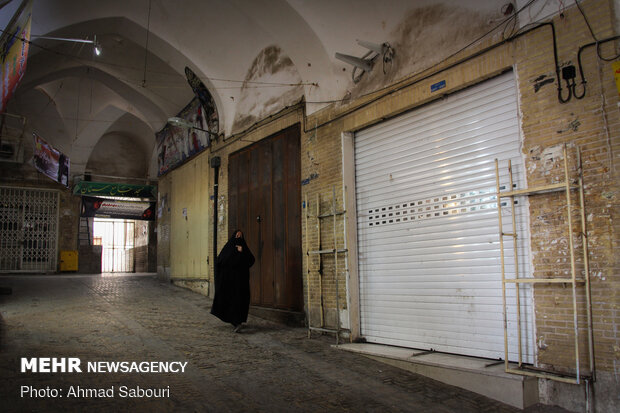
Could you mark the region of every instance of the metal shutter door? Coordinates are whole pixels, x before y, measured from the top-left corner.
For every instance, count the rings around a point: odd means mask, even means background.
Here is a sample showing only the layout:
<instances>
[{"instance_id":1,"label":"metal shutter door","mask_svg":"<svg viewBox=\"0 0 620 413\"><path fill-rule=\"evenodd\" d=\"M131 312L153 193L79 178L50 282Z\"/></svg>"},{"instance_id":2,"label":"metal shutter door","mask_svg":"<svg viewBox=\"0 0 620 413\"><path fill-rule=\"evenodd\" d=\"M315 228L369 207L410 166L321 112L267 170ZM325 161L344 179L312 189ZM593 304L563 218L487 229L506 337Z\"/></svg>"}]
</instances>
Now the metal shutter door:
<instances>
[{"instance_id":1,"label":"metal shutter door","mask_svg":"<svg viewBox=\"0 0 620 413\"><path fill-rule=\"evenodd\" d=\"M504 358L501 273L494 159L499 158L501 182L508 182L507 161L511 159L516 187L524 187L524 168L521 154L515 79L513 73L507 73L403 115L359 132L355 135L356 188L358 219L361 329L366 341L490 358ZM516 204L520 278L529 273L529 240L528 209L521 198ZM531 286L521 286L521 301L524 360L533 361ZM507 288L509 347L509 359L516 359L517 348L515 287ZM513 242L505 242L507 278L514 274ZM511 232L508 200L502 200L505 226L504 231Z\"/></svg>"}]
</instances>

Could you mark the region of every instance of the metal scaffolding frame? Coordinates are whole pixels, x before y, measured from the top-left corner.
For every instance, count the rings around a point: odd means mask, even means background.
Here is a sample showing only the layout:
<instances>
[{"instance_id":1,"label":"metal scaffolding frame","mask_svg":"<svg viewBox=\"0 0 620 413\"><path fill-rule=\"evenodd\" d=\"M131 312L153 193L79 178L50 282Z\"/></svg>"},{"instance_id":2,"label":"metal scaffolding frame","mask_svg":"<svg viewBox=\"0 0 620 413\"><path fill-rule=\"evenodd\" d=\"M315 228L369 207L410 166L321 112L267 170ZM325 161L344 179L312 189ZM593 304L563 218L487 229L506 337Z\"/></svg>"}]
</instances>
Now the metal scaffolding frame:
<instances>
[{"instance_id":1,"label":"metal scaffolding frame","mask_svg":"<svg viewBox=\"0 0 620 413\"><path fill-rule=\"evenodd\" d=\"M320 195L316 193L315 210L315 216L309 213L309 205L307 199L307 195L304 196L304 204L306 209L305 220L305 241L307 261L307 299L308 321L308 336L310 339L312 331L334 333L336 337L336 344L339 344L341 331L339 295L339 254L344 254L348 252L347 247L338 249L337 244L337 234L336 230L337 222L337 217L341 216L346 219L346 210L336 211L336 189L333 185L332 196L332 206L330 212L321 214L320 207ZM334 329L325 327L324 312L323 280L324 273L323 270L323 256L327 254L334 254L334 273L336 292L336 328ZM319 258L319 267L317 271L319 283L320 307L320 326L312 326L310 312L311 305L310 284L310 255L317 255ZM321 219L332 218L333 242L333 248L324 250L323 246L321 232ZM314 250L309 250L309 239L308 222L310 218L316 219L316 225L318 249Z\"/></svg>"},{"instance_id":2,"label":"metal scaffolding frame","mask_svg":"<svg viewBox=\"0 0 620 413\"><path fill-rule=\"evenodd\" d=\"M590 283L589 276L589 258L583 183L583 171L580 151L577 147L577 185L571 185L568 166L567 148L565 144L563 148L564 164L564 182L531 188L518 190L513 190L513 178L512 163L508 160L508 171L510 182L510 191L500 192L499 163L495 158L496 189L497 195L501 264L504 334L505 371L509 373L542 378L573 384L580 384L582 378L588 381L595 382L595 368L593 346L593 336ZM560 372L529 368L523 365L522 355L520 293L519 286L526 283L532 285L539 283L555 283L570 284L572 288L572 296L575 360L575 376L564 374ZM566 195L567 221L571 268L571 278L519 278L517 247L517 234L515 214L515 197L522 196L528 196L559 191L564 191ZM508 333L506 299L506 284L515 284L516 294L518 347L518 368L510 368L508 360ZM577 285L584 285L586 300L588 343L590 374L585 376L580 373L579 340L577 304ZM577 278L575 264L575 249L573 243L573 222L572 213L571 190L579 190L579 206L581 225L581 234L583 248L584 278ZM513 237L515 264L515 278L506 278L505 267L504 237ZM501 205L501 198L510 198L512 221L512 233L504 233L503 228Z\"/></svg>"}]
</instances>

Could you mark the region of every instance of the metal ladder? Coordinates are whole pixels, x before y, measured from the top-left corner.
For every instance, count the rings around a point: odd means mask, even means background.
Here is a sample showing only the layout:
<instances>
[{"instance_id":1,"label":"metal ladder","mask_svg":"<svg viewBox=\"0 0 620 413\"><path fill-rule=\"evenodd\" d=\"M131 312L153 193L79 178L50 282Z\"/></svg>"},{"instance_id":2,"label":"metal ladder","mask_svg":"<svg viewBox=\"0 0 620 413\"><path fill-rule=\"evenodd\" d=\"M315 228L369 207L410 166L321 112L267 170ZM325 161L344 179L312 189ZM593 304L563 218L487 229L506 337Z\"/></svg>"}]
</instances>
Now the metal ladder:
<instances>
[{"instance_id":1,"label":"metal ladder","mask_svg":"<svg viewBox=\"0 0 620 413\"><path fill-rule=\"evenodd\" d=\"M336 193L335 186L333 186L332 193L332 204L331 211L326 213L321 213L320 208L320 195L316 193L315 209L316 213L312 216L309 212L309 205L307 199L307 194L304 198L304 203L306 211L305 218L305 232L307 264L307 287L308 331L308 338L310 338L312 331L334 333L336 337L336 344L339 344L341 331L339 292L339 255L348 253L347 248L338 248L337 243L337 234L336 230L337 222L337 217L341 216L346 219L346 210L336 211ZM325 327L324 310L323 279L324 275L323 256L333 254L334 258L334 273L336 293L336 329ZM310 267L310 255L318 255L319 263L317 272L318 274L319 288L320 322L320 326L312 326L310 311L311 306L310 279L311 272ZM324 248L321 233L321 221L332 217L333 243L333 248ZM316 220L317 240L318 248L313 250L309 249L309 239L308 222L311 218Z\"/></svg>"},{"instance_id":2,"label":"metal ladder","mask_svg":"<svg viewBox=\"0 0 620 413\"><path fill-rule=\"evenodd\" d=\"M579 384L581 379L595 381L595 369L593 347L593 336L590 283L589 276L589 256L586 224L584 192L583 187L583 172L580 151L577 147L577 168L578 176L576 185L571 185L568 164L567 148L565 144L563 148L564 162L564 181L559 183L524 189L514 190L512 164L508 160L508 169L510 180L510 191L500 192L499 163L495 158L496 190L497 196L501 263L503 316L504 328L505 372L548 379L568 383ZM575 360L575 377L557 372L524 366L522 358L522 346L520 296L519 288L521 284L528 284L533 285L539 283L553 283L570 284L572 288L572 296ZM565 192L566 198L567 218L571 273L571 277L539 278L519 278L517 243L518 238L515 215L515 197L524 196L530 196L559 191ZM515 284L516 294L518 347L518 368L510 368L508 361L508 330L506 300L506 284ZM589 362L590 374L583 377L580 373L579 340L577 302L577 286L584 284L586 300ZM572 190L579 190L579 206L581 225L581 233L583 249L584 273L584 278L577 278L575 264L575 249L573 243L573 226L571 194ZM513 238L515 265L515 273L514 278L507 278L505 270L504 236ZM512 225L512 233L507 233L503 231L501 204L501 198L510 198Z\"/></svg>"}]
</instances>

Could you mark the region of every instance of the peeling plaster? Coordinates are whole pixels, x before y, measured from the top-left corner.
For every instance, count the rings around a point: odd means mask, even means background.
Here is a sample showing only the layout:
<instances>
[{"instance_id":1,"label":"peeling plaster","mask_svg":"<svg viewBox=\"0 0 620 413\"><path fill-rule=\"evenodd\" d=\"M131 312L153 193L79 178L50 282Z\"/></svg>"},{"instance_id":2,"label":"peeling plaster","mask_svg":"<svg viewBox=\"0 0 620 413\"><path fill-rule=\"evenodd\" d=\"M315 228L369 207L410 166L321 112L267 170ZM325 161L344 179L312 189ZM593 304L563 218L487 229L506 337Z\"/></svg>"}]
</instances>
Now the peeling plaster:
<instances>
[{"instance_id":1,"label":"peeling plaster","mask_svg":"<svg viewBox=\"0 0 620 413\"><path fill-rule=\"evenodd\" d=\"M232 132L237 133L249 127L258 120L263 118L297 102L304 94L303 86L301 86L302 80L295 66L291 60L278 46L273 45L265 48L255 58L246 75L239 99L233 125Z\"/></svg>"},{"instance_id":2,"label":"peeling plaster","mask_svg":"<svg viewBox=\"0 0 620 413\"><path fill-rule=\"evenodd\" d=\"M351 97L355 98L365 93L379 89L412 73L416 73L429 67L466 46L470 41L489 31L496 19L500 17L500 10L490 13L477 12L460 6L456 3L436 4L413 9L405 15L403 19L390 34L389 39L385 39L393 48L395 52L393 62L385 66L386 74L384 71L381 56L377 57L374 69L369 73L365 73L358 84L351 92Z\"/></svg>"},{"instance_id":3,"label":"peeling plaster","mask_svg":"<svg viewBox=\"0 0 620 413\"><path fill-rule=\"evenodd\" d=\"M221 233L225 233L226 231L227 220L226 213L226 198L224 195L220 195L218 199L218 229Z\"/></svg>"},{"instance_id":4,"label":"peeling plaster","mask_svg":"<svg viewBox=\"0 0 620 413\"><path fill-rule=\"evenodd\" d=\"M533 146L529 151L529 156L527 160L527 166L528 176L532 176L535 171L540 167L542 168L539 173L542 176L549 176L551 180L550 182L559 182L564 179L563 168L564 152L563 154L564 144L559 144L544 148L537 146ZM566 144L567 150L575 146L572 144ZM551 176L552 172L555 176Z\"/></svg>"}]
</instances>

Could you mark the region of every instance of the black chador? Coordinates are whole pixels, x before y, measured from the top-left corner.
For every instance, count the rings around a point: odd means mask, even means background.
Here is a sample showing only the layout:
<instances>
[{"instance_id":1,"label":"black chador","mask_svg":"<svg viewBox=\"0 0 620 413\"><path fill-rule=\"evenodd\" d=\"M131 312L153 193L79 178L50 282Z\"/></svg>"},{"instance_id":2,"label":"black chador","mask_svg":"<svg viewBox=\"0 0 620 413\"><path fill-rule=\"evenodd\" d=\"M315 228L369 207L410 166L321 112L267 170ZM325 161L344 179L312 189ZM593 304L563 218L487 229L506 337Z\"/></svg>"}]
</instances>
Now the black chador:
<instances>
[{"instance_id":1,"label":"black chador","mask_svg":"<svg viewBox=\"0 0 620 413\"><path fill-rule=\"evenodd\" d=\"M237 332L240 325L247 320L250 299L249 268L255 263L255 258L246 243L241 230L235 230L232 236L222 249L216 260L215 287L215 293L211 313L225 322L233 324Z\"/></svg>"}]
</instances>

